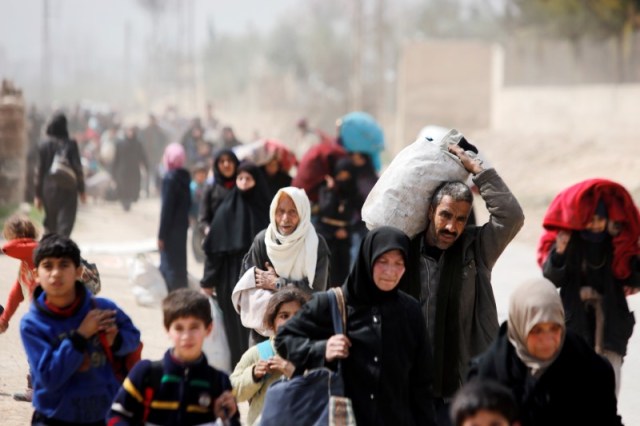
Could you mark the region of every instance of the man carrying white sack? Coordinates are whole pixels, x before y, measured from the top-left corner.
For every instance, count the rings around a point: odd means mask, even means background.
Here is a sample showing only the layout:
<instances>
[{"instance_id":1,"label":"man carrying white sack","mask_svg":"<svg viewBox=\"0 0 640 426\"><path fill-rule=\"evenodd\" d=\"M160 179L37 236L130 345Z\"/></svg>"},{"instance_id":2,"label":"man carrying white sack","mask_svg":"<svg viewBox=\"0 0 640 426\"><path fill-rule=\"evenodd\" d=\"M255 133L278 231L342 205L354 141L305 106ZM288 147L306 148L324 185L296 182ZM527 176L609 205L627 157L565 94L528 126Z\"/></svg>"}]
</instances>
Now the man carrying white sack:
<instances>
[{"instance_id":1,"label":"man carrying white sack","mask_svg":"<svg viewBox=\"0 0 640 426\"><path fill-rule=\"evenodd\" d=\"M434 191L427 213L428 221L425 230L413 238L407 272L409 277L406 288L401 289L420 300L433 352L434 368L434 396L439 399L437 405L439 425L449 425L448 414L449 402L465 378L470 359L486 350L491 342L497 335L499 329L496 306L491 283L491 271L498 258L523 225L524 215L520 205L494 168L483 169L481 161L473 159L458 145L448 145L448 151L458 157L466 171L471 173L490 214L488 222L482 226L465 226L472 207L473 195L468 186L459 181L444 182Z\"/></svg>"}]
</instances>

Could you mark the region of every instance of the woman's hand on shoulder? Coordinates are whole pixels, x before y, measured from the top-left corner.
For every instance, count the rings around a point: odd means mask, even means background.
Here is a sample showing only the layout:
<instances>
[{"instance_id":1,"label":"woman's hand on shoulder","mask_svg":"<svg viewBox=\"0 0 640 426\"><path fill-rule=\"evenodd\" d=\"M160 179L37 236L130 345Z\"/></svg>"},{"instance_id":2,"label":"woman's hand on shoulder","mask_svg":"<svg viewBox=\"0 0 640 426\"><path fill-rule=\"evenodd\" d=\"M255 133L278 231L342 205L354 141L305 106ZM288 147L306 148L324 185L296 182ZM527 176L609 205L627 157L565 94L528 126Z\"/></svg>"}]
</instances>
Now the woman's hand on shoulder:
<instances>
[{"instance_id":1,"label":"woman's hand on shoulder","mask_svg":"<svg viewBox=\"0 0 640 426\"><path fill-rule=\"evenodd\" d=\"M342 334L337 334L339 335L334 335L327 340L326 348L325 353L325 357L326 361L331 362L337 359L346 359L349 355L349 349L351 346L351 342L346 336Z\"/></svg>"}]
</instances>

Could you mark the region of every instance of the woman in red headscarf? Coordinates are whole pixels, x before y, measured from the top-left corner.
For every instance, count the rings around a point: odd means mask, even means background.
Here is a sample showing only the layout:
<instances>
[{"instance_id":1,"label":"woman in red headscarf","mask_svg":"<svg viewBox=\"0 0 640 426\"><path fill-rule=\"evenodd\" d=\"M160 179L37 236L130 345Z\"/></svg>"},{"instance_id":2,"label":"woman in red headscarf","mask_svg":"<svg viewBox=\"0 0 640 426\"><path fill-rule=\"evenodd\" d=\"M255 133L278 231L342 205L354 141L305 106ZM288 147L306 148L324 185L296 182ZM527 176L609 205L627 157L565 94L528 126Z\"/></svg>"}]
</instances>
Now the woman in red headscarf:
<instances>
[{"instance_id":1,"label":"woman in red headscarf","mask_svg":"<svg viewBox=\"0 0 640 426\"><path fill-rule=\"evenodd\" d=\"M618 183L602 179L590 179L578 183L560 192L549 207L542 223L546 230L540 241L538 249L538 260L543 269L543 275L560 288L560 293L567 316L567 328L579 334L599 353L610 361L616 374L616 390L619 390L622 360L626 353L628 341L632 334L635 321L625 297L640 290L640 215L628 191Z\"/></svg>"}]
</instances>

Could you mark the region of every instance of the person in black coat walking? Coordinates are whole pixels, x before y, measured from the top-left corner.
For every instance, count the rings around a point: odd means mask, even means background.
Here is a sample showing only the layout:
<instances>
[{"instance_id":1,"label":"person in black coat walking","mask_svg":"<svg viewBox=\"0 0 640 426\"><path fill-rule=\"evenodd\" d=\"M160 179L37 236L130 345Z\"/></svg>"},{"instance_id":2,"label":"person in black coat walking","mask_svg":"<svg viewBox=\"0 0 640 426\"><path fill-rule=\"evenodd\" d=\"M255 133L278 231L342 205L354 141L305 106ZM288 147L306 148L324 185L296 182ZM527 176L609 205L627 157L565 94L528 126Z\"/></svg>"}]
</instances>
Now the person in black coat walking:
<instances>
[{"instance_id":1,"label":"person in black coat walking","mask_svg":"<svg viewBox=\"0 0 640 426\"><path fill-rule=\"evenodd\" d=\"M248 348L249 340L249 330L243 326L231 300L231 295L238 280L243 258L257 233L269 224L269 203L267 186L258 167L249 161L239 164L235 187L225 197L216 211L210 226L210 230L202 245L207 257L203 279L200 284L205 293L209 293L215 288L218 302L223 315L225 328L231 354L231 366L234 367Z\"/></svg>"},{"instance_id":2,"label":"person in black coat walking","mask_svg":"<svg viewBox=\"0 0 640 426\"><path fill-rule=\"evenodd\" d=\"M44 225L46 233L55 233L69 237L75 224L79 196L82 203L86 202L84 177L80 157L78 146L75 140L69 139L66 116L60 113L54 115L46 130L49 139L40 145L38 149L38 165L35 178L35 193L34 204L37 209L44 207L45 214Z\"/></svg>"},{"instance_id":3,"label":"person in black coat walking","mask_svg":"<svg viewBox=\"0 0 640 426\"><path fill-rule=\"evenodd\" d=\"M166 171L162 183L162 198L160 224L158 235L158 247L161 257L160 270L164 278L169 292L188 286L187 263L187 232L189 224L189 214L191 202L190 189L190 176L188 171L183 168L186 156L182 145L173 142L165 150L162 161Z\"/></svg>"},{"instance_id":4,"label":"person in black coat walking","mask_svg":"<svg viewBox=\"0 0 640 426\"><path fill-rule=\"evenodd\" d=\"M142 177L140 169L142 165L148 176L149 172L148 163L144 149L137 137L137 130L133 127L128 127L125 131L125 137L121 140L117 142L112 172L112 176L116 184L116 193L125 211L129 211L132 203L138 200L141 187Z\"/></svg>"},{"instance_id":5,"label":"person in black coat walking","mask_svg":"<svg viewBox=\"0 0 640 426\"><path fill-rule=\"evenodd\" d=\"M351 398L357 423L364 425L435 425L435 417L432 394L431 352L426 329L418 302L398 289L399 282L403 279L410 241L404 233L392 227L381 227L370 232L362 242L356 263L342 289L346 300L347 314L346 335L333 335L332 317L327 292L317 293L293 318L280 328L275 340L277 352L296 366L295 375L301 374L307 369L326 366L335 369L337 360L341 360L346 397Z\"/></svg>"},{"instance_id":6,"label":"person in black coat walking","mask_svg":"<svg viewBox=\"0 0 640 426\"><path fill-rule=\"evenodd\" d=\"M473 378L496 380L511 389L519 406L520 421L522 426L543 425L547 426L562 425L622 425L621 419L618 415L614 373L610 363L595 353L581 337L566 329L564 311L560 297L553 285L545 279L541 278L517 287L511 297L508 321L503 324L497 338L487 351L472 361L468 377Z\"/></svg>"}]
</instances>

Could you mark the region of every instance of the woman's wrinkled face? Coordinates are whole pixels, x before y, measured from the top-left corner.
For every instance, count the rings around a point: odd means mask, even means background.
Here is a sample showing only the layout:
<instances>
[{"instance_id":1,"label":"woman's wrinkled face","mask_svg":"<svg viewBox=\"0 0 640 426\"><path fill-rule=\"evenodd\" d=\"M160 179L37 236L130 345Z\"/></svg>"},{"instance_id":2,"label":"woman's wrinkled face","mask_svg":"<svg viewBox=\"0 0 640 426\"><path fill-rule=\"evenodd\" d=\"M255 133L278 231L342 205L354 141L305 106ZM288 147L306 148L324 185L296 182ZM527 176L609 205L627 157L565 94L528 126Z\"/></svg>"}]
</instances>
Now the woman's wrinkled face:
<instances>
[{"instance_id":1,"label":"woman's wrinkled face","mask_svg":"<svg viewBox=\"0 0 640 426\"><path fill-rule=\"evenodd\" d=\"M552 322L543 322L535 325L528 334L526 344L528 352L534 357L543 361L549 360L555 356L560 347L562 337L563 329L562 325Z\"/></svg>"},{"instance_id":2,"label":"woman's wrinkled face","mask_svg":"<svg viewBox=\"0 0 640 426\"><path fill-rule=\"evenodd\" d=\"M292 197L284 193L280 196L275 213L275 221L278 232L284 236L291 235L296 229L300 222L300 217Z\"/></svg>"},{"instance_id":3,"label":"woman's wrinkled face","mask_svg":"<svg viewBox=\"0 0 640 426\"><path fill-rule=\"evenodd\" d=\"M233 176L235 172L235 163L229 155L221 155L217 162L217 166L220 172L225 178L229 178Z\"/></svg>"},{"instance_id":4,"label":"woman's wrinkled face","mask_svg":"<svg viewBox=\"0 0 640 426\"><path fill-rule=\"evenodd\" d=\"M372 273L375 285L382 291L391 291L397 286L405 271L405 262L401 250L394 249L384 253L375 260Z\"/></svg>"},{"instance_id":5,"label":"woman's wrinkled face","mask_svg":"<svg viewBox=\"0 0 640 426\"><path fill-rule=\"evenodd\" d=\"M246 191L254 187L256 183L254 178L249 172L241 171L238 175L236 179L236 185L240 191Z\"/></svg>"}]
</instances>

